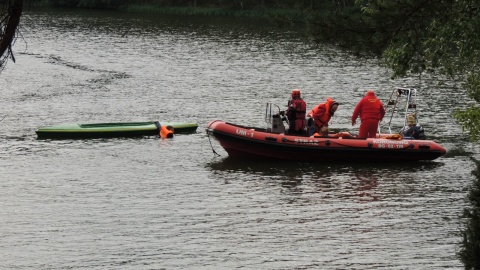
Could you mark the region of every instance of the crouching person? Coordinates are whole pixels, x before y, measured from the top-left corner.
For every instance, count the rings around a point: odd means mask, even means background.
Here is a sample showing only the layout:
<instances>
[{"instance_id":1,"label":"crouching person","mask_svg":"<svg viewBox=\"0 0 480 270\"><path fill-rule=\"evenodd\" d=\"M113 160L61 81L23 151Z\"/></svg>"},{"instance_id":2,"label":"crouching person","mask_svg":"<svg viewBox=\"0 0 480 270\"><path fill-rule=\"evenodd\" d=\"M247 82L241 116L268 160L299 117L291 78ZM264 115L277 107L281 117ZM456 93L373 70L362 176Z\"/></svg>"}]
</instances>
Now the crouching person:
<instances>
[{"instance_id":1,"label":"crouching person","mask_svg":"<svg viewBox=\"0 0 480 270\"><path fill-rule=\"evenodd\" d=\"M308 113L307 118L307 131L309 136L313 135L313 134L317 133L322 136L327 136L329 131L328 128L328 124L330 120L334 115L335 111L338 109L339 103L335 102L332 98L328 97L324 103L321 103L316 106Z\"/></svg>"}]
</instances>

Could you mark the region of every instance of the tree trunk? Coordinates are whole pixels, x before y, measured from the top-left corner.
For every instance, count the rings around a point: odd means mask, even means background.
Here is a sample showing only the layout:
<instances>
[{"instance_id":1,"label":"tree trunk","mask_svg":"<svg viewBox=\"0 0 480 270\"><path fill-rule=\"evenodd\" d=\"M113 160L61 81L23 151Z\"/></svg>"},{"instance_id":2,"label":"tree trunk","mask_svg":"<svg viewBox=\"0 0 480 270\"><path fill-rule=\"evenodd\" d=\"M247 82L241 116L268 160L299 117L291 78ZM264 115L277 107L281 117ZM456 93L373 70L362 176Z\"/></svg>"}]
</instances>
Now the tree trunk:
<instances>
[{"instance_id":1,"label":"tree trunk","mask_svg":"<svg viewBox=\"0 0 480 270\"><path fill-rule=\"evenodd\" d=\"M9 13L7 16L6 24L3 36L1 37L0 44L0 58L4 54L6 50L10 47L14 39L16 32L20 19L22 12L23 4L23 0L15 0L13 4L7 12Z\"/></svg>"}]
</instances>

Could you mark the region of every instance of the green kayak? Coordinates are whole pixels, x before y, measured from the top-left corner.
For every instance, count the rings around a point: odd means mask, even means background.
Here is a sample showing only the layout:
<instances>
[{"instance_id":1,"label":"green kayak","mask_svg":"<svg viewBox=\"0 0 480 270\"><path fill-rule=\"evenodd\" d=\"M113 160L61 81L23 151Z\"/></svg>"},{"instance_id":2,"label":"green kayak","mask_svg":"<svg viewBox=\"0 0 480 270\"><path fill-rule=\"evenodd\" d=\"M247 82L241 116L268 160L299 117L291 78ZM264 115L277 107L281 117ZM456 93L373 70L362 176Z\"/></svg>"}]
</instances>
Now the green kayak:
<instances>
[{"instance_id":1,"label":"green kayak","mask_svg":"<svg viewBox=\"0 0 480 270\"><path fill-rule=\"evenodd\" d=\"M152 136L159 135L160 126L173 126L175 134L182 134L195 133L198 125L194 123L156 122L130 122L108 123L80 124L69 124L61 125L39 128L36 132L38 139L72 139L95 138L128 137Z\"/></svg>"}]
</instances>

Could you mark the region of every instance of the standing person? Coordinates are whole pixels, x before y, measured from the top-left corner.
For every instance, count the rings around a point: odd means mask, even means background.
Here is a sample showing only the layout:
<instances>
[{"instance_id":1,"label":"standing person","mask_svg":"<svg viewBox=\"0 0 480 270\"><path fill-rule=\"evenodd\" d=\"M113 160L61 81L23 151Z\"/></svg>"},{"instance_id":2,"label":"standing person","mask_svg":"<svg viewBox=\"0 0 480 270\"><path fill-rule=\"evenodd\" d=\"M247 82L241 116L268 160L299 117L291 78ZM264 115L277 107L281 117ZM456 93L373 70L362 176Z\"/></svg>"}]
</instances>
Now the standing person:
<instances>
[{"instance_id":1,"label":"standing person","mask_svg":"<svg viewBox=\"0 0 480 270\"><path fill-rule=\"evenodd\" d=\"M289 121L289 125L288 134L305 134L305 130L306 122L305 118L306 112L306 103L301 97L301 93L299 89L294 89L291 94L291 98L288 102L288 107L286 113L286 115Z\"/></svg>"},{"instance_id":2,"label":"standing person","mask_svg":"<svg viewBox=\"0 0 480 270\"><path fill-rule=\"evenodd\" d=\"M307 116L308 120L308 135L313 135L314 133L318 133L324 136L328 134L328 124L332 116L333 116L339 105L339 103L335 102L332 98L328 97L324 103L321 103L316 106L309 112Z\"/></svg>"},{"instance_id":3,"label":"standing person","mask_svg":"<svg viewBox=\"0 0 480 270\"><path fill-rule=\"evenodd\" d=\"M375 138L379 123L383 118L385 114L385 110L381 101L375 96L375 92L371 90L368 90L365 96L360 100L356 106L352 116L352 126L356 125L356 120L360 115L361 122L359 132L359 138Z\"/></svg>"}]
</instances>

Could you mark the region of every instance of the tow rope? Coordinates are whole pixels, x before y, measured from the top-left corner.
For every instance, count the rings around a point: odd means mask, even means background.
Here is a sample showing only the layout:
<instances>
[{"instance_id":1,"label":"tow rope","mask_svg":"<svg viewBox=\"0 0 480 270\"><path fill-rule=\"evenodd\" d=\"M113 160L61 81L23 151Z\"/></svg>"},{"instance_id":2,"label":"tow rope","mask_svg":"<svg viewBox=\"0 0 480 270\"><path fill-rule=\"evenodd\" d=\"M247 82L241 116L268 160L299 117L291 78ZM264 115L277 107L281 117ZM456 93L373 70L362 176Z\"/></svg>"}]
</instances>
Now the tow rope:
<instances>
[{"instance_id":1,"label":"tow rope","mask_svg":"<svg viewBox=\"0 0 480 270\"><path fill-rule=\"evenodd\" d=\"M217 153L214 149L208 132L207 130L206 134L207 132L207 137L208 137L212 150L216 158L216 156L221 156L221 155Z\"/></svg>"}]
</instances>

